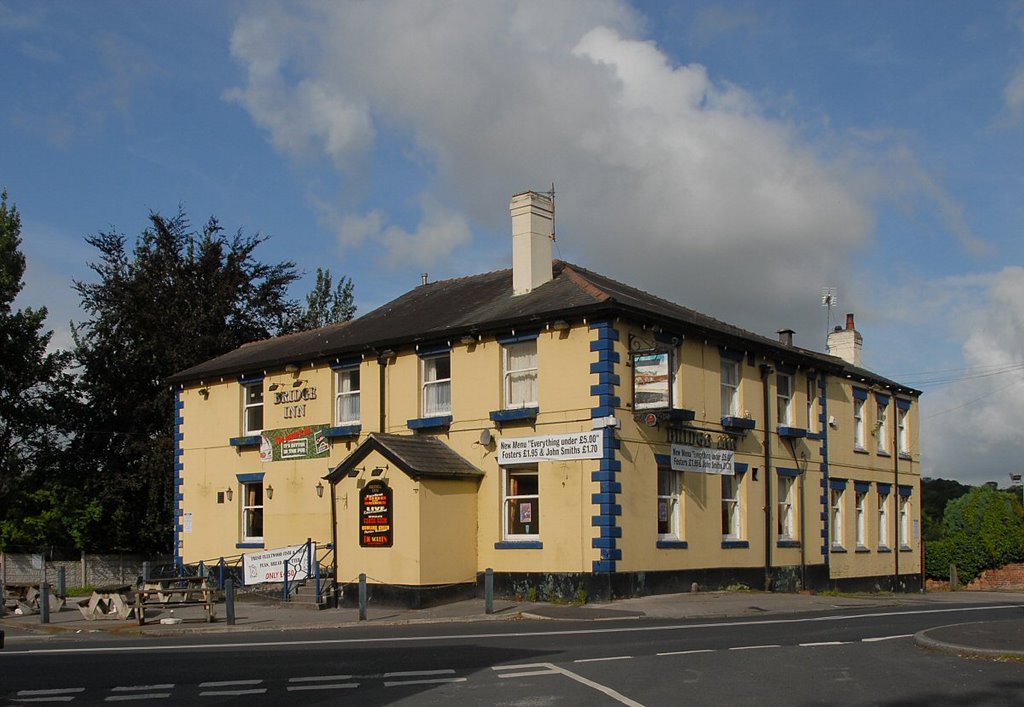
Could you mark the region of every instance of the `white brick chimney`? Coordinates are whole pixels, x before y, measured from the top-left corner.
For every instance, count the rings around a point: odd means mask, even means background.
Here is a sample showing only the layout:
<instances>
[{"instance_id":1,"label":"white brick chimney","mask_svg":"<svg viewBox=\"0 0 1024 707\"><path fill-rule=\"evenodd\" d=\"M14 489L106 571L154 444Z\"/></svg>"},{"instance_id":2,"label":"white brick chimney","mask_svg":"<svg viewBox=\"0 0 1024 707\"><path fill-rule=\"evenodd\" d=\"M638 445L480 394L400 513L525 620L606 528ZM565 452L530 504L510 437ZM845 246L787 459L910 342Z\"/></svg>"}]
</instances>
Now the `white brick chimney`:
<instances>
[{"instance_id":1,"label":"white brick chimney","mask_svg":"<svg viewBox=\"0 0 1024 707\"><path fill-rule=\"evenodd\" d=\"M863 367L862 358L863 337L855 328L853 312L846 315L846 329L836 326L834 330L827 335L827 350L830 355L836 356L857 367Z\"/></svg>"},{"instance_id":2,"label":"white brick chimney","mask_svg":"<svg viewBox=\"0 0 1024 707\"><path fill-rule=\"evenodd\" d=\"M510 204L513 244L513 296L525 294L553 279L552 268L552 255L554 203L550 196L533 192L524 192L513 197Z\"/></svg>"}]
</instances>

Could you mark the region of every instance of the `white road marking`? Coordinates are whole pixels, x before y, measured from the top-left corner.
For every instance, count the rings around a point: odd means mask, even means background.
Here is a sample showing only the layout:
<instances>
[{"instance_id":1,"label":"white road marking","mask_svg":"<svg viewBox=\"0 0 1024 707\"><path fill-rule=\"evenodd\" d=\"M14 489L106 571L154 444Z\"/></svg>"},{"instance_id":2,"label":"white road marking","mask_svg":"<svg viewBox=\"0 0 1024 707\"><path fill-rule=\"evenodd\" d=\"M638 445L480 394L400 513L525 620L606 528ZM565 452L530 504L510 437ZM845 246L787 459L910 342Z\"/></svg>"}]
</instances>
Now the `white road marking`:
<instances>
[{"instance_id":1,"label":"white road marking","mask_svg":"<svg viewBox=\"0 0 1024 707\"><path fill-rule=\"evenodd\" d=\"M348 680L352 678L352 675L324 675L322 676L309 676L289 678L289 682L297 683L302 682L331 681L336 680Z\"/></svg>"},{"instance_id":2,"label":"white road marking","mask_svg":"<svg viewBox=\"0 0 1024 707\"><path fill-rule=\"evenodd\" d=\"M826 641L824 642L817 642L801 643L797 646L804 647L832 646L843 645L850 643L846 641Z\"/></svg>"},{"instance_id":3,"label":"white road marking","mask_svg":"<svg viewBox=\"0 0 1024 707\"><path fill-rule=\"evenodd\" d=\"M327 683L323 684L313 684L290 686L292 685L287 686L286 691L296 691L326 690L356 688L359 687L359 683Z\"/></svg>"},{"instance_id":4,"label":"white road marking","mask_svg":"<svg viewBox=\"0 0 1024 707\"><path fill-rule=\"evenodd\" d=\"M69 702L75 699L74 696L68 696L35 697L18 697L12 698L18 702Z\"/></svg>"},{"instance_id":5,"label":"white road marking","mask_svg":"<svg viewBox=\"0 0 1024 707\"><path fill-rule=\"evenodd\" d=\"M514 665L492 666L492 670L510 670L538 668L546 669L536 674L549 674L548 671L558 673L598 691L623 704L633 707L645 707L640 703L634 701L611 688L605 686L565 669L550 663L531 663ZM525 675L528 673L520 673L517 675ZM503 675L499 677L507 677Z\"/></svg>"},{"instance_id":6,"label":"white road marking","mask_svg":"<svg viewBox=\"0 0 1024 707\"><path fill-rule=\"evenodd\" d=\"M80 693L85 691L85 687L78 687L76 688L59 688L49 689L27 690L22 690L17 693L17 696L21 697L52 696L66 694Z\"/></svg>"},{"instance_id":7,"label":"white road marking","mask_svg":"<svg viewBox=\"0 0 1024 707\"><path fill-rule=\"evenodd\" d=\"M462 677L458 677L454 678L441 678L398 681L384 681L384 687L393 687L407 685L434 684L440 684L466 682L468 678Z\"/></svg>"},{"instance_id":8,"label":"white road marking","mask_svg":"<svg viewBox=\"0 0 1024 707\"><path fill-rule=\"evenodd\" d=\"M267 688L258 688L260 689L240 690L206 691L200 693L200 697L221 696L238 696L256 694L263 694L267 692Z\"/></svg>"},{"instance_id":9,"label":"white road marking","mask_svg":"<svg viewBox=\"0 0 1024 707\"><path fill-rule=\"evenodd\" d=\"M903 634L899 635L893 635L889 636L866 638L860 640L863 642L874 642L898 639L912 637L914 634Z\"/></svg>"},{"instance_id":10,"label":"white road marking","mask_svg":"<svg viewBox=\"0 0 1024 707\"><path fill-rule=\"evenodd\" d=\"M764 645L755 645L745 646L731 647L727 650L734 651L753 650L773 648L779 648L782 646L778 644L768 644Z\"/></svg>"},{"instance_id":11,"label":"white road marking","mask_svg":"<svg viewBox=\"0 0 1024 707\"><path fill-rule=\"evenodd\" d=\"M260 679L256 679L252 680L215 681L199 683L199 688L229 687L233 686L256 685L260 684L263 681Z\"/></svg>"},{"instance_id":12,"label":"white road marking","mask_svg":"<svg viewBox=\"0 0 1024 707\"><path fill-rule=\"evenodd\" d=\"M536 670L520 672L503 673L498 675L499 678L505 678L528 677L546 675L556 675L560 673L549 669L543 669L541 670ZM492 667L493 670L498 670L505 667L501 665L501 668L497 667Z\"/></svg>"},{"instance_id":13,"label":"white road marking","mask_svg":"<svg viewBox=\"0 0 1024 707\"><path fill-rule=\"evenodd\" d=\"M587 663L609 661L624 660L633 658L633 656L625 655L627 656L618 656L597 658L583 659L579 659L572 661L575 663Z\"/></svg>"},{"instance_id":14,"label":"white road marking","mask_svg":"<svg viewBox=\"0 0 1024 707\"><path fill-rule=\"evenodd\" d=\"M164 693L142 693L115 695L107 696L104 700L108 702L119 701L132 701L154 699L163 699L171 696L170 692Z\"/></svg>"},{"instance_id":15,"label":"white road marking","mask_svg":"<svg viewBox=\"0 0 1024 707\"><path fill-rule=\"evenodd\" d=\"M443 669L439 670L419 671L410 671L388 672L383 674L383 678L396 677L418 677L436 675L446 675L455 673L455 669Z\"/></svg>"},{"instance_id":16,"label":"white road marking","mask_svg":"<svg viewBox=\"0 0 1024 707\"><path fill-rule=\"evenodd\" d=\"M111 688L111 691L116 692L136 691L163 690L172 689L176 686L173 684L158 684L156 685L119 686L117 687Z\"/></svg>"},{"instance_id":17,"label":"white road marking","mask_svg":"<svg viewBox=\"0 0 1024 707\"><path fill-rule=\"evenodd\" d=\"M1004 610L1022 610L1024 604L1002 605L885 612L844 615L834 615L789 619L744 620L691 624L672 624L668 625L535 631L453 634L434 636L419 636L268 641L160 645L78 648L47 648L0 652L0 660L9 655L55 655L101 653L136 653L147 651L178 652L192 650L298 647L307 646L417 643L435 641L500 639L507 640L518 638L532 639L553 636L573 636L622 633L688 631L696 629L833 622L901 616ZM902 638L910 634L888 638Z\"/></svg>"},{"instance_id":18,"label":"white road marking","mask_svg":"<svg viewBox=\"0 0 1024 707\"><path fill-rule=\"evenodd\" d=\"M685 655L689 654L710 653L715 652L714 649L696 649L690 650L656 653L657 656L664 656Z\"/></svg>"}]
</instances>

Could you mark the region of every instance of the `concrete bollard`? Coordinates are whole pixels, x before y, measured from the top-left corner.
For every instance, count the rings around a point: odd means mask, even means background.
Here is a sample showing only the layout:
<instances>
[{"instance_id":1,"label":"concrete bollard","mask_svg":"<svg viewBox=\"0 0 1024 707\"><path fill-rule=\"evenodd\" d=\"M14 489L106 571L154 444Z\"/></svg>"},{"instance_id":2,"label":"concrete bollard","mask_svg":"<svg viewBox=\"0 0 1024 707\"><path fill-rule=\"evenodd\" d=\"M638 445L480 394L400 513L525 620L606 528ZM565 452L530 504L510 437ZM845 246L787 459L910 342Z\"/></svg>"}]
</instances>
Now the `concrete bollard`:
<instances>
[{"instance_id":1,"label":"concrete bollard","mask_svg":"<svg viewBox=\"0 0 1024 707\"><path fill-rule=\"evenodd\" d=\"M225 581L225 608L227 625L231 626L235 625L234 591L234 584L233 579L229 578Z\"/></svg>"},{"instance_id":2,"label":"concrete bollard","mask_svg":"<svg viewBox=\"0 0 1024 707\"><path fill-rule=\"evenodd\" d=\"M50 622L49 609L49 586L44 583L40 585L40 595L39 599L40 603L40 615L42 624L47 624Z\"/></svg>"},{"instance_id":3,"label":"concrete bollard","mask_svg":"<svg viewBox=\"0 0 1024 707\"><path fill-rule=\"evenodd\" d=\"M360 573L359 578L359 620L363 621L367 620L367 611L368 597L366 577L365 573Z\"/></svg>"},{"instance_id":4,"label":"concrete bollard","mask_svg":"<svg viewBox=\"0 0 1024 707\"><path fill-rule=\"evenodd\" d=\"M488 567L485 571L485 584L484 588L485 600L485 614L492 614L494 611L494 576L493 569Z\"/></svg>"}]
</instances>

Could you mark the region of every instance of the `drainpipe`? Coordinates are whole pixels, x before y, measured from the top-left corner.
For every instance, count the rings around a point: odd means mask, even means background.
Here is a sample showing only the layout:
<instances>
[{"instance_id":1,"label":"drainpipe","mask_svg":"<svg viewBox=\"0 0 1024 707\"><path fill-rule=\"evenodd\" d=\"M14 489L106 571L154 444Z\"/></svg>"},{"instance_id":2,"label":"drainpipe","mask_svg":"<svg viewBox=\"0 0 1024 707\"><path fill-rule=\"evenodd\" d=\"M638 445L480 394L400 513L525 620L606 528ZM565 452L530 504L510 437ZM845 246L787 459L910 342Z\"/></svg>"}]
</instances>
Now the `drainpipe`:
<instances>
[{"instance_id":1,"label":"drainpipe","mask_svg":"<svg viewBox=\"0 0 1024 707\"><path fill-rule=\"evenodd\" d=\"M386 422L386 407L385 403L386 385L386 369L388 365L388 352L384 352L378 355L379 371L379 432L383 434L386 432L385 426Z\"/></svg>"},{"instance_id":2,"label":"drainpipe","mask_svg":"<svg viewBox=\"0 0 1024 707\"><path fill-rule=\"evenodd\" d=\"M772 536L771 462L770 409L770 376L772 369L768 364L761 364L760 370L763 387L764 427L764 467L763 471L764 483L764 534L765 556L764 562L765 582L765 591L772 591L772 576L771 572L772 562L771 542Z\"/></svg>"},{"instance_id":3,"label":"drainpipe","mask_svg":"<svg viewBox=\"0 0 1024 707\"><path fill-rule=\"evenodd\" d=\"M333 592L334 596L333 603L333 608L339 608L339 578L338 563L339 547L338 549L336 494L336 483L333 479L329 481L330 491L331 521L331 541L333 550L332 557L332 564L334 583Z\"/></svg>"}]
</instances>

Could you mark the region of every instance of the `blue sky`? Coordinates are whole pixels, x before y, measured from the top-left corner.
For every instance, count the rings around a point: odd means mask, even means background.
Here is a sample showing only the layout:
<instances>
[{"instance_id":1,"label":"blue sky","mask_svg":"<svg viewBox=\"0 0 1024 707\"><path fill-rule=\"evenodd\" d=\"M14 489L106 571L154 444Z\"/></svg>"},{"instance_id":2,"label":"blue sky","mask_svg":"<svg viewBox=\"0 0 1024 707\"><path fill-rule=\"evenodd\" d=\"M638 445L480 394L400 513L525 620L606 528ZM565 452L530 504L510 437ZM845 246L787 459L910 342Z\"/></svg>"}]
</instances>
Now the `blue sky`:
<instances>
[{"instance_id":1,"label":"blue sky","mask_svg":"<svg viewBox=\"0 0 1024 707\"><path fill-rule=\"evenodd\" d=\"M922 389L923 474L977 483L1024 471L1024 439L1014 423L1024 415L1024 2L514 2L121 2L0 2L0 55L9 84L0 113L0 181L20 209L29 268L20 306L48 306L57 344L68 343L68 321L81 319L70 281L90 278L87 235L113 229L134 237L144 227L149 210L172 214L181 203L196 224L215 214L226 228L271 236L259 255L265 260L293 259L307 274L322 266L353 278L362 313L418 284L422 271L437 279L507 267L510 256L508 202L513 193L556 185L559 256L766 335L792 327L798 345L821 350L828 325L819 301L822 285L839 289L838 319L855 311L867 367ZM309 287L309 277L293 293L299 299Z\"/></svg>"}]
</instances>

